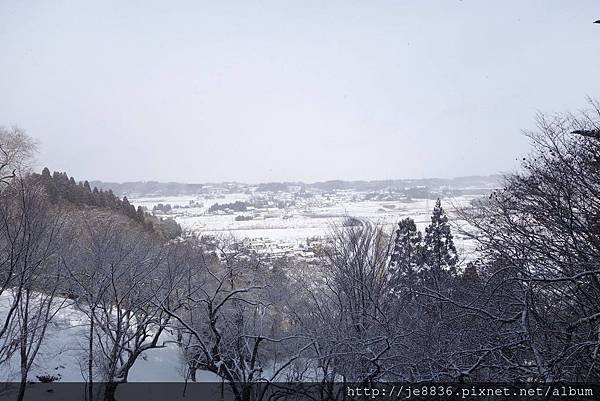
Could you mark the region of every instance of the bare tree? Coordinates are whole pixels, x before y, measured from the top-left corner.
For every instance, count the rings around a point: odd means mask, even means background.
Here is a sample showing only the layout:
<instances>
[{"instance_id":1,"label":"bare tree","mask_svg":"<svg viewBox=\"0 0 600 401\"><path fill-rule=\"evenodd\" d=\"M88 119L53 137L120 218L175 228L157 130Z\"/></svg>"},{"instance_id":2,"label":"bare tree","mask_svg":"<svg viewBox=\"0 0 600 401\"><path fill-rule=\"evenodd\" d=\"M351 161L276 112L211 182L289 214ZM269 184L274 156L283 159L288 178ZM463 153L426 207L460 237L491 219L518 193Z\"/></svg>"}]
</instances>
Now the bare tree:
<instances>
[{"instance_id":1,"label":"bare tree","mask_svg":"<svg viewBox=\"0 0 600 401\"><path fill-rule=\"evenodd\" d=\"M101 379L98 375L98 357L95 351L96 337L95 317L102 301L105 297L109 287L108 283L109 277L103 273L107 261L111 256L110 248L114 245L111 230L101 229L103 220L116 218L112 215L97 211L78 213L72 211L77 223L74 228L76 238L71 249L63 258L63 264L68 275L67 286L63 290L64 295L77 299L76 307L87 316L89 324L87 339L87 359L85 363L84 376L87 380L87 395L88 401L92 401L101 388L94 391L94 378Z\"/></svg>"},{"instance_id":2,"label":"bare tree","mask_svg":"<svg viewBox=\"0 0 600 401\"><path fill-rule=\"evenodd\" d=\"M25 133L25 131L17 127L8 128L0 127L0 184L5 187L16 177L27 171L30 162L36 150L37 145L35 141Z\"/></svg>"},{"instance_id":3,"label":"bare tree","mask_svg":"<svg viewBox=\"0 0 600 401\"><path fill-rule=\"evenodd\" d=\"M461 307L502 325L504 348L501 353L490 352L480 367L493 367L508 379L518 371L519 376L544 381L564 380L577 381L597 381L600 376L598 353L600 349L600 272L598 268L600 261L600 142L591 137L572 135L572 131L597 130L600 125L600 108L592 101L592 111L577 115L538 116L538 130L527 133L534 147L531 155L524 159L521 172L507 176L504 188L462 214L475 229L466 233L478 241L483 258L479 273L484 291L478 294L480 306L462 303Z\"/></svg>"},{"instance_id":4,"label":"bare tree","mask_svg":"<svg viewBox=\"0 0 600 401\"><path fill-rule=\"evenodd\" d=\"M277 305L273 300L273 288L268 284L271 271L243 260L208 261L203 255L201 250L197 249L190 263L186 264L187 271L179 271L179 302L168 307L163 305L164 310L177 321L183 332L181 343L188 358L187 363L191 370L200 369L211 372L226 380L236 400L262 399L269 384L281 376L283 372L309 348L311 340L290 331L283 322ZM274 363L271 351L274 344L280 345L285 351L279 361ZM252 386L258 383L267 383L256 395Z\"/></svg>"},{"instance_id":5,"label":"bare tree","mask_svg":"<svg viewBox=\"0 0 600 401\"><path fill-rule=\"evenodd\" d=\"M119 215L95 212L86 214L85 221L80 233L80 251L68 268L80 308L90 319L88 346L88 395L90 399L94 396L93 387L94 376L98 375L103 384L105 401L113 401L118 384L126 383L131 369L138 358L148 349L165 347L160 338L169 321L169 317L162 309L155 306L156 302L168 298L170 294L165 263L165 248L163 243Z\"/></svg>"},{"instance_id":6,"label":"bare tree","mask_svg":"<svg viewBox=\"0 0 600 401\"><path fill-rule=\"evenodd\" d=\"M44 190L28 181L16 180L0 194L0 275L2 279L0 295L9 301L0 330L0 364L12 356L13 351L17 350L20 361L20 386L18 400L23 398L28 374L43 340L49 322L61 305L54 302L61 274L59 264L61 247L64 243L64 217L61 212L48 204Z\"/></svg>"},{"instance_id":7,"label":"bare tree","mask_svg":"<svg viewBox=\"0 0 600 401\"><path fill-rule=\"evenodd\" d=\"M295 310L295 317L315 339L314 355L319 370L315 379L327 381L345 380L363 382L395 378L394 366L404 349L403 339L407 328L400 324L397 313L398 299L393 290L390 265L394 246L392 239L380 226L352 218L351 223L332 228L329 243L322 250L319 269L305 279L303 286L305 290L302 301Z\"/></svg>"},{"instance_id":8,"label":"bare tree","mask_svg":"<svg viewBox=\"0 0 600 401\"><path fill-rule=\"evenodd\" d=\"M27 220L33 218L34 209L40 201L40 193L36 191L27 191L22 181L14 185L8 193L2 195L0 199L1 226L0 231L0 256L0 297L10 291L17 283L20 258L27 248L26 239L26 231L29 226ZM15 127L8 129L0 126L0 190L4 190L16 177L19 170L26 166L33 156L36 147L34 141L20 129ZM7 305L7 311L0 323L0 365L7 360L15 349L16 343L10 340L14 335L13 317L17 310L19 300L15 299ZM37 196L35 200L29 196L35 192Z\"/></svg>"}]
</instances>

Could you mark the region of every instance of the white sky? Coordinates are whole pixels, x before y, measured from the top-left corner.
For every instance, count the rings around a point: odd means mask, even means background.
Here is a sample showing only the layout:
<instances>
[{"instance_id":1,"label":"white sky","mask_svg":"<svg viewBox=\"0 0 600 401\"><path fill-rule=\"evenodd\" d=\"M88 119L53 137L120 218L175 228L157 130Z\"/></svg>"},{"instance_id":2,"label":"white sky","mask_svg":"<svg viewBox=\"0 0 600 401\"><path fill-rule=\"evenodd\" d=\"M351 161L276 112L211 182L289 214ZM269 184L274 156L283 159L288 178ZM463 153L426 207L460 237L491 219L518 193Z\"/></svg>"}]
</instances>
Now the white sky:
<instances>
[{"instance_id":1,"label":"white sky","mask_svg":"<svg viewBox=\"0 0 600 401\"><path fill-rule=\"evenodd\" d=\"M289 1L139 2L26 1L0 0L0 125L18 125L40 140L39 164L84 179L112 181L145 180L200 182L231 180L246 182L302 180L440 177L492 173L514 169L528 148L520 129L533 128L535 112L575 111L586 106L586 96L600 97L600 25L591 22L600 18L600 2L590 0L566 1L447 1Z\"/></svg>"}]
</instances>

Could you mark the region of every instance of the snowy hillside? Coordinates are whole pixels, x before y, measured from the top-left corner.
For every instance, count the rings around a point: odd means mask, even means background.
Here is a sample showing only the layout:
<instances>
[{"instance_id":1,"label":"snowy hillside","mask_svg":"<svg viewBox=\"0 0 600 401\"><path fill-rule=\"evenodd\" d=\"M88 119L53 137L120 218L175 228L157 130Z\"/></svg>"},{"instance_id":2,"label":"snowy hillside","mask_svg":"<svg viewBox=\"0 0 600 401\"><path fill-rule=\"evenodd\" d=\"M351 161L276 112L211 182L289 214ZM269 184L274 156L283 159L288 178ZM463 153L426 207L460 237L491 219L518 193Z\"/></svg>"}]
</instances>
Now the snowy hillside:
<instances>
[{"instance_id":1,"label":"snowy hillside","mask_svg":"<svg viewBox=\"0 0 600 401\"><path fill-rule=\"evenodd\" d=\"M89 321L86 315L79 311L72 300L67 300L68 304L60 309L54 319L50 322L47 333L43 341L29 376L30 381L38 382L37 376L47 375L60 376L60 382L85 382L87 335ZM181 350L174 342L171 333L165 332L161 340L166 344L164 348L148 350L137 360L130 373L128 378L130 382L179 382L184 381L184 373ZM18 354L14 354L11 359L0 370L0 382L15 381L19 380L19 361ZM0 297L0 322L4 317L11 298L7 293ZM197 381L215 381L216 377L208 372L198 372ZM56 304L62 303L65 299L57 299Z\"/></svg>"}]
</instances>

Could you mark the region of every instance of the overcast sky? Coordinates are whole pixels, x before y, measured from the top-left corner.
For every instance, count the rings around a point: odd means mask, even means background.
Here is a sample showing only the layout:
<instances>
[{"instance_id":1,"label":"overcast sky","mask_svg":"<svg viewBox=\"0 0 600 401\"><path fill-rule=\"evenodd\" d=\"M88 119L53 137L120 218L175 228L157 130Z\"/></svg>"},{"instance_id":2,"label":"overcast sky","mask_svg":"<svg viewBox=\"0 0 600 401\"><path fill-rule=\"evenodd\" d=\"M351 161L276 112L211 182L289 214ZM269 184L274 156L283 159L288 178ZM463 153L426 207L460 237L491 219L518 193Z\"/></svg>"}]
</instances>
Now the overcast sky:
<instances>
[{"instance_id":1,"label":"overcast sky","mask_svg":"<svg viewBox=\"0 0 600 401\"><path fill-rule=\"evenodd\" d=\"M40 142L39 165L66 172L78 179L98 179L108 181L150 180L191 182L226 181L256 182L289 180L374 179L460 176L512 170L527 151L527 142L520 130L534 127L536 112L574 111L586 106L586 96L600 97L600 25L591 23L600 17L599 1L481 1L246 1L183 2L115 1L25 1L0 0L0 126L19 125Z\"/></svg>"}]
</instances>

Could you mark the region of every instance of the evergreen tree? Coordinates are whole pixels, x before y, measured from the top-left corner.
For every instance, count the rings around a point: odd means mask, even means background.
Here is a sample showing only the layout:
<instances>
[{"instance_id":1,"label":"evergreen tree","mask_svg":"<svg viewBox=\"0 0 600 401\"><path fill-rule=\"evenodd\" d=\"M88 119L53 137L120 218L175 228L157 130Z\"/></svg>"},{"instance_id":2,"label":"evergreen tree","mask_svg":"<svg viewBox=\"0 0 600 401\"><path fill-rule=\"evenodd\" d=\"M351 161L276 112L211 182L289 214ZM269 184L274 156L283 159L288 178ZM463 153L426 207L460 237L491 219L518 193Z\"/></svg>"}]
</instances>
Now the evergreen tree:
<instances>
[{"instance_id":1,"label":"evergreen tree","mask_svg":"<svg viewBox=\"0 0 600 401\"><path fill-rule=\"evenodd\" d=\"M407 286L411 289L415 283L417 274L422 264L422 236L420 231L418 231L414 220L410 218L405 218L398 223L398 227L396 234L394 248L391 260L392 264L391 268L393 277L393 285L398 290L402 287Z\"/></svg>"},{"instance_id":2,"label":"evergreen tree","mask_svg":"<svg viewBox=\"0 0 600 401\"><path fill-rule=\"evenodd\" d=\"M101 191L99 191L97 187L94 187L92 193L92 197L94 204L94 205L102 207L106 206L103 194Z\"/></svg>"},{"instance_id":3,"label":"evergreen tree","mask_svg":"<svg viewBox=\"0 0 600 401\"><path fill-rule=\"evenodd\" d=\"M55 171L53 174L53 182L56 189L57 196L60 197L66 197L68 186L68 179L65 174Z\"/></svg>"},{"instance_id":4,"label":"evergreen tree","mask_svg":"<svg viewBox=\"0 0 600 401\"><path fill-rule=\"evenodd\" d=\"M122 202L122 208L125 214L129 217L133 219L137 218L136 210L134 206L130 204L126 196L124 196Z\"/></svg>"},{"instance_id":5,"label":"evergreen tree","mask_svg":"<svg viewBox=\"0 0 600 401\"><path fill-rule=\"evenodd\" d=\"M83 188L83 199L85 199L85 204L92 206L96 206L95 198L94 197L89 183L86 179L82 184Z\"/></svg>"},{"instance_id":6,"label":"evergreen tree","mask_svg":"<svg viewBox=\"0 0 600 401\"><path fill-rule=\"evenodd\" d=\"M120 199L116 197L111 189L110 189L106 192L104 192L106 205L111 208L116 208L120 207L121 203Z\"/></svg>"},{"instance_id":7,"label":"evergreen tree","mask_svg":"<svg viewBox=\"0 0 600 401\"><path fill-rule=\"evenodd\" d=\"M66 199L74 203L79 205L83 203L83 199L81 199L81 187L79 187L73 177L70 177L67 183Z\"/></svg>"},{"instance_id":8,"label":"evergreen tree","mask_svg":"<svg viewBox=\"0 0 600 401\"><path fill-rule=\"evenodd\" d=\"M58 198L58 191L52 175L51 174L49 169L46 166L42 171L42 182L45 187L51 202L56 202Z\"/></svg>"},{"instance_id":9,"label":"evergreen tree","mask_svg":"<svg viewBox=\"0 0 600 401\"><path fill-rule=\"evenodd\" d=\"M128 214L131 205L128 200L127 196L124 196L122 199L122 207L126 214Z\"/></svg>"},{"instance_id":10,"label":"evergreen tree","mask_svg":"<svg viewBox=\"0 0 600 401\"><path fill-rule=\"evenodd\" d=\"M456 266L458 259L446 213L442 208L440 199L438 197L431 218L431 223L426 229L424 241L424 260L428 268L437 272L447 271L454 275L456 272Z\"/></svg>"},{"instance_id":11,"label":"evergreen tree","mask_svg":"<svg viewBox=\"0 0 600 401\"><path fill-rule=\"evenodd\" d=\"M143 223L145 218L145 214L143 208L140 206L138 206L136 214L137 220L141 223Z\"/></svg>"},{"instance_id":12,"label":"evergreen tree","mask_svg":"<svg viewBox=\"0 0 600 401\"><path fill-rule=\"evenodd\" d=\"M456 273L457 255L447 217L438 198L434 207L431 219L431 223L426 229L423 244L423 266L418 274L420 290L423 294L436 294L436 296L423 295L418 297L421 308L419 314L423 316L421 329L423 333L427 333L427 337L421 345L426 349L446 349L455 330L449 323L447 317L451 310L450 306L444 301L436 297L438 296L449 297L454 291L456 284Z\"/></svg>"}]
</instances>

